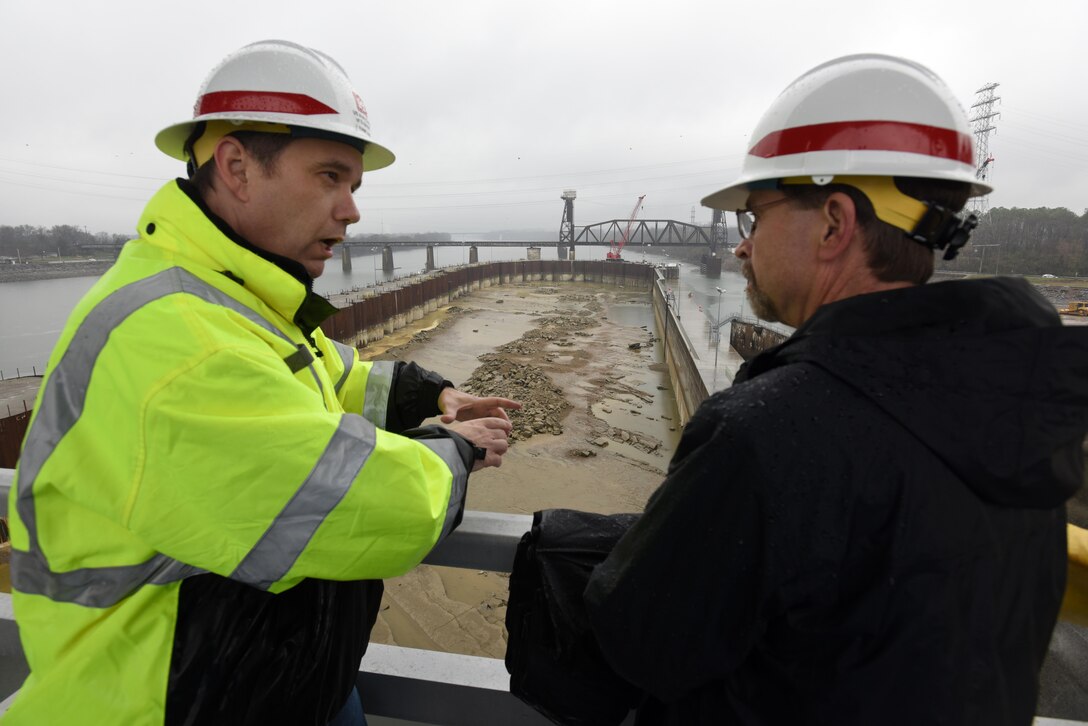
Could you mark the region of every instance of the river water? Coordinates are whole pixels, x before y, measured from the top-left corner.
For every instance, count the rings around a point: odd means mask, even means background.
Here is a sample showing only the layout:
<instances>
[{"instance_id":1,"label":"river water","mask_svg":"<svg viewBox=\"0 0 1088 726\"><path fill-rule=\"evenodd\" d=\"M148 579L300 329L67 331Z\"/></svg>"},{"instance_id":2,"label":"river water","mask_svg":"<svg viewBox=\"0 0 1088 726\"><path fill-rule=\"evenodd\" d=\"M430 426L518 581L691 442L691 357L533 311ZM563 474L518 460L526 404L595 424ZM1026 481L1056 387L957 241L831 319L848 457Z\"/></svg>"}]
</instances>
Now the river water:
<instances>
[{"instance_id":1,"label":"river water","mask_svg":"<svg viewBox=\"0 0 1088 726\"><path fill-rule=\"evenodd\" d=\"M0 376L11 377L42 372L67 318L76 304L95 282L96 277L0 283ZM716 350L713 332L715 322L743 312L745 282L739 274L724 272L719 280L707 279L700 274L697 264L680 263L680 279L671 282L675 299L681 311L681 321L695 349L707 365L719 350L723 356L728 348L728 339ZM426 248L394 249L395 269L390 273L382 272L380 248L356 249L352 258L353 272L343 272L338 255L327 264L325 273L315 283L315 291L327 295L365 288L379 282L387 282L419 272L426 264ZM477 249L479 262L526 259L526 248L518 246L481 247ZM436 246L434 263L439 267L460 265L468 262L468 246ZM625 250L624 259L634 262L671 262L667 254L656 252L649 254L636 247ZM599 246L579 246L576 250L577 260L604 259L607 248ZM541 248L541 259L557 259L557 247L550 245ZM652 327L653 322L648 305L645 311L632 311L631 316L640 317Z\"/></svg>"}]
</instances>

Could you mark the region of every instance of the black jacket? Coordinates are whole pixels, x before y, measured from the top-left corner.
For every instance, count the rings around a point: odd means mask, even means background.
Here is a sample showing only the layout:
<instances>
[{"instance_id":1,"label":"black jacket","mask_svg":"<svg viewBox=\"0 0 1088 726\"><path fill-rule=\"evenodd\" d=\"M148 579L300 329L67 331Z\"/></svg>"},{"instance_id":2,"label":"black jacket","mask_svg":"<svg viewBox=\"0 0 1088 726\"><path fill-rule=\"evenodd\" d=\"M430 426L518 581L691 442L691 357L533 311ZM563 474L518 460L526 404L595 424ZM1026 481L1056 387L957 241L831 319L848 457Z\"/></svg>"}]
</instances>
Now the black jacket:
<instances>
[{"instance_id":1,"label":"black jacket","mask_svg":"<svg viewBox=\"0 0 1088 726\"><path fill-rule=\"evenodd\" d=\"M1083 478L1080 446L1088 425L1088 329L1063 328L1052 307L1020 279L993 279L936 284L856 297L824 306L783 344L756 357L739 374L733 387L709 397L688 424L663 485L653 494L643 515L594 573L585 594L593 629L605 657L619 675L652 695L640 710L638 724L1031 724L1039 670L1058 611L1065 578L1064 503Z\"/></svg>"}]
</instances>

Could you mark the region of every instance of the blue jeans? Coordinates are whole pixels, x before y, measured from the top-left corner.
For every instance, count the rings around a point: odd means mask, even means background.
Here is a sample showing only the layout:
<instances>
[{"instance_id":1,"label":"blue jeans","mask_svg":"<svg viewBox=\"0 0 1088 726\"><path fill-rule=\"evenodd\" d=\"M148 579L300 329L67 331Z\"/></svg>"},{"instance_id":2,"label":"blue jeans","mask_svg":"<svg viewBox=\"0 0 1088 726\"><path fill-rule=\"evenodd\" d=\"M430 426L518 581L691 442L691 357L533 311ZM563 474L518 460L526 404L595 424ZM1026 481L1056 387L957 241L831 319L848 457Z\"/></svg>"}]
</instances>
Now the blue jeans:
<instances>
[{"instance_id":1,"label":"blue jeans","mask_svg":"<svg viewBox=\"0 0 1088 726\"><path fill-rule=\"evenodd\" d=\"M366 718L362 706L360 697L357 688L354 688L340 712L336 714L330 722L328 726L367 726Z\"/></svg>"}]
</instances>

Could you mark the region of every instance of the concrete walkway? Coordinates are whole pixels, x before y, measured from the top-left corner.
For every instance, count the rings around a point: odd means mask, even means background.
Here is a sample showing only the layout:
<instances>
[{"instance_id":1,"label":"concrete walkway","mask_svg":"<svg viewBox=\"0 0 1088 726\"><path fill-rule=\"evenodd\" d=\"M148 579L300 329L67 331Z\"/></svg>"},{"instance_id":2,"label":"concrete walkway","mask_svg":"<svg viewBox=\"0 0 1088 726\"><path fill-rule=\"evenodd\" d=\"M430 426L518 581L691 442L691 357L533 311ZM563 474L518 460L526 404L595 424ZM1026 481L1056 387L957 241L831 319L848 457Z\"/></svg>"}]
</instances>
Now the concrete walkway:
<instances>
[{"instance_id":1,"label":"concrete walkway","mask_svg":"<svg viewBox=\"0 0 1088 726\"><path fill-rule=\"evenodd\" d=\"M0 419L32 409L42 380L41 376L27 376L19 378L8 379L0 381Z\"/></svg>"}]
</instances>

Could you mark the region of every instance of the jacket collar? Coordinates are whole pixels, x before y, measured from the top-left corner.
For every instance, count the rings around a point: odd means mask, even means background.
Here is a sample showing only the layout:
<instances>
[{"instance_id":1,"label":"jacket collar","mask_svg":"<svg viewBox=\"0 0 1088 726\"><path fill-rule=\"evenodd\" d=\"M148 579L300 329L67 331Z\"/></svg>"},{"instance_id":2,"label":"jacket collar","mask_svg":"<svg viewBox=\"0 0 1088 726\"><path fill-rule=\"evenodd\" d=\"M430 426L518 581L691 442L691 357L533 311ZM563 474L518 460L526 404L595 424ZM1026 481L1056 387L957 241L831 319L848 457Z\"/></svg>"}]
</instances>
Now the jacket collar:
<instances>
[{"instance_id":1,"label":"jacket collar","mask_svg":"<svg viewBox=\"0 0 1088 726\"><path fill-rule=\"evenodd\" d=\"M734 379L734 385L785 363L806 357L813 346L827 345L830 338L868 338L893 337L902 339L943 337L955 334L979 335L1030 328L1060 326L1061 322L1053 307L1022 278L996 277L986 279L942 282L859 295L822 306L784 342L760 354L742 365Z\"/></svg>"},{"instance_id":2,"label":"jacket collar","mask_svg":"<svg viewBox=\"0 0 1088 726\"><path fill-rule=\"evenodd\" d=\"M244 287L286 318L293 321L307 336L338 309L313 290L313 280L300 263L259 248L233 230L224 220L210 210L191 183L181 178L166 184L149 202L139 224L140 231L150 241L175 247L174 252L216 270ZM154 234L157 229L166 234Z\"/></svg>"}]
</instances>

